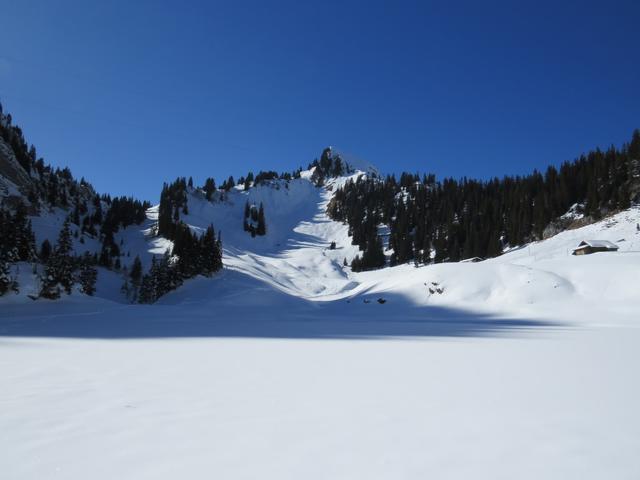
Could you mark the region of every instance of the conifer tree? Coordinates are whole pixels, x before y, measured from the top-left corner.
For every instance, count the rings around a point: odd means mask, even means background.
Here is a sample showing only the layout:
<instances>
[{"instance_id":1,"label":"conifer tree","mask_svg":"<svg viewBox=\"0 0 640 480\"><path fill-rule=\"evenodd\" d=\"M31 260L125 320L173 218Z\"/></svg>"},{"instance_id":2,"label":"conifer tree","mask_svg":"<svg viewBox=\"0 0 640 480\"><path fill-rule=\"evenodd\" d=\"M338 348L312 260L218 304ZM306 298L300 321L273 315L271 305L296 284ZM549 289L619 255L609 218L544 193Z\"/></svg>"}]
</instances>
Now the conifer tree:
<instances>
[{"instance_id":1,"label":"conifer tree","mask_svg":"<svg viewBox=\"0 0 640 480\"><path fill-rule=\"evenodd\" d=\"M157 264L155 255L152 259L152 263L148 273L147 273L142 276L141 283L138 296L138 302L144 304L149 304L155 302L156 298L156 269L157 271L156 262Z\"/></svg>"},{"instance_id":2,"label":"conifer tree","mask_svg":"<svg viewBox=\"0 0 640 480\"><path fill-rule=\"evenodd\" d=\"M138 285L141 280L142 274L142 266L141 261L139 255L136 255L132 264L131 268L129 272L129 277L134 285Z\"/></svg>"},{"instance_id":3,"label":"conifer tree","mask_svg":"<svg viewBox=\"0 0 640 480\"><path fill-rule=\"evenodd\" d=\"M254 180L254 176L253 172L249 172L246 177L244 183L244 190L246 191L250 189L251 185Z\"/></svg>"},{"instance_id":4,"label":"conifer tree","mask_svg":"<svg viewBox=\"0 0 640 480\"><path fill-rule=\"evenodd\" d=\"M250 216L251 212L251 210L248 201L245 204L244 212L243 229L245 231L250 231L249 226L248 220Z\"/></svg>"},{"instance_id":5,"label":"conifer tree","mask_svg":"<svg viewBox=\"0 0 640 480\"><path fill-rule=\"evenodd\" d=\"M142 304L150 304L156 301L155 293L155 289L154 280L153 276L149 273L142 276L141 284L138 296L138 302Z\"/></svg>"},{"instance_id":6,"label":"conifer tree","mask_svg":"<svg viewBox=\"0 0 640 480\"><path fill-rule=\"evenodd\" d=\"M72 289L74 278L73 280L74 261L71 255L72 251L72 239L69 219L67 218L64 223L59 235L58 241L54 250L50 256L45 268L40 295L44 298L54 299L59 298L62 289L69 295Z\"/></svg>"},{"instance_id":7,"label":"conifer tree","mask_svg":"<svg viewBox=\"0 0 640 480\"><path fill-rule=\"evenodd\" d=\"M97 276L98 274L97 269L93 266L90 254L86 254L82 259L79 276L79 282L81 287L81 291L85 294L91 296L95 293L96 289Z\"/></svg>"},{"instance_id":8,"label":"conifer tree","mask_svg":"<svg viewBox=\"0 0 640 480\"><path fill-rule=\"evenodd\" d=\"M10 271L9 264L3 255L0 255L0 296L6 294L12 287L12 281L10 275Z\"/></svg>"},{"instance_id":9,"label":"conifer tree","mask_svg":"<svg viewBox=\"0 0 640 480\"><path fill-rule=\"evenodd\" d=\"M207 178L204 185L203 189L205 193L205 196L208 201L212 201L213 194L216 190L216 186L215 181L213 178Z\"/></svg>"},{"instance_id":10,"label":"conifer tree","mask_svg":"<svg viewBox=\"0 0 640 480\"><path fill-rule=\"evenodd\" d=\"M216 238L213 226L209 226L201 239L201 249L202 265L200 273L206 276L210 276L215 272L222 268L222 253Z\"/></svg>"},{"instance_id":11,"label":"conifer tree","mask_svg":"<svg viewBox=\"0 0 640 480\"><path fill-rule=\"evenodd\" d=\"M256 234L261 236L266 234L266 224L265 219L264 208L262 202L261 202L259 207L257 223Z\"/></svg>"}]
</instances>

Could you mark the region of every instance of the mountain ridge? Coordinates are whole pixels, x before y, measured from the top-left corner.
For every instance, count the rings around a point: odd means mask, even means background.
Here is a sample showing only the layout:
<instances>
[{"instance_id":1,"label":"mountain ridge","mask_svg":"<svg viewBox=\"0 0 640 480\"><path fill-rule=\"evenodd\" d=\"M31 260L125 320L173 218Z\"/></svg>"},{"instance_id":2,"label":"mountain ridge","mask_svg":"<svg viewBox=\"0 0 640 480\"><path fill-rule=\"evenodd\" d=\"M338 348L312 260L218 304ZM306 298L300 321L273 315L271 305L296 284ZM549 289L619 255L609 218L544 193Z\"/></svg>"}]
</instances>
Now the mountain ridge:
<instances>
[{"instance_id":1,"label":"mountain ridge","mask_svg":"<svg viewBox=\"0 0 640 480\"><path fill-rule=\"evenodd\" d=\"M24 284L31 297L36 298L46 262L41 251L45 243L53 244L69 219L72 252L78 257L82 255L102 273L111 270L107 298L120 301L137 301L142 279L164 257L166 272L179 269L180 273L162 293L174 289L193 276L215 272L196 265L184 266L189 257L176 251L192 251L208 229L220 245L224 267L263 281L288 294L311 300L336 300L374 288L366 275L358 275L356 271L368 269L365 265L369 248L379 248L377 268L397 265L401 269L430 265L447 259L436 244L417 255L398 258L403 247L397 239L405 230L404 239L414 235L415 227L401 224L398 212L384 213L385 203L375 204L374 188L394 185L392 201L401 206L421 192L431 194L441 187L432 176L419 177L404 173L396 184L394 177L383 178L374 166L361 162L333 147L328 147L305 170L299 169L291 173L261 172L234 180L231 176L218 187L212 178L199 188L184 177L164 186L160 204L153 206L129 198L98 195L86 180L76 181L68 170L53 169L37 158L34 147L28 147L19 128L12 126L10 116L2 115L0 144L0 179L2 204L10 223L21 202L30 209L23 226L25 238L32 236L31 245L22 256L8 257L9 262L33 262L36 275ZM576 221L595 225L599 219L584 215L585 205L576 203L568 210L544 225L547 233L553 227L555 235L576 226ZM360 219L343 216L336 209L336 200L342 197L343 209L359 184L371 189L371 193L356 197L364 200ZM257 235L248 227L247 214L253 210L264 212L265 232ZM512 245L504 242L496 258L506 258L523 245L533 245L541 238L529 237L524 243ZM630 145L623 147L633 155L640 144L640 135L636 132ZM356 229L367 223L372 233L358 234ZM131 279L131 271L142 268L141 278ZM625 188L631 200L636 189L630 184ZM4 279L17 278L18 273L7 273L6 266ZM373 236L379 245L372 247L366 235ZM122 290L114 287L114 279L123 281ZM605 212L605 218L617 218L614 211ZM596 152L595 162L607 156ZM637 179L632 170L624 178ZM638 163L631 157L629 169ZM620 209L634 217L632 209ZM160 295L151 295L152 302Z\"/></svg>"}]
</instances>

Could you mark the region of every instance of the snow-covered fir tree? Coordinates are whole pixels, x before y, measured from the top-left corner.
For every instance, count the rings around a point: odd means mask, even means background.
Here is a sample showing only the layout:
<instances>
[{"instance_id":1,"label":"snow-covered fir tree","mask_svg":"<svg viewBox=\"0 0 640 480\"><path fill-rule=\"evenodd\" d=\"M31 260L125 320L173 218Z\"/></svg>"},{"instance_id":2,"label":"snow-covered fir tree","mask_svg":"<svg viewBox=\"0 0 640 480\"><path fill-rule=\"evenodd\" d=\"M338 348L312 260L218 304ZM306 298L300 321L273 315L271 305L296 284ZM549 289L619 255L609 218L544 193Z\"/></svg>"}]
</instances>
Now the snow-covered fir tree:
<instances>
[{"instance_id":1,"label":"snow-covered fir tree","mask_svg":"<svg viewBox=\"0 0 640 480\"><path fill-rule=\"evenodd\" d=\"M87 254L82 258L79 275L79 281L81 290L85 295L93 296L96 290L96 285L98 273L97 269L94 267L91 255Z\"/></svg>"},{"instance_id":2,"label":"snow-covered fir tree","mask_svg":"<svg viewBox=\"0 0 640 480\"><path fill-rule=\"evenodd\" d=\"M4 256L0 255L0 296L6 294L12 287L12 281L10 275L10 271L9 264Z\"/></svg>"},{"instance_id":3,"label":"snow-covered fir tree","mask_svg":"<svg viewBox=\"0 0 640 480\"><path fill-rule=\"evenodd\" d=\"M70 228L70 220L67 218L64 223L59 235L56 246L45 267L44 275L41 279L41 289L40 296L44 298L53 299L59 298L62 290L70 295L74 280L73 278L74 260L72 256L72 236Z\"/></svg>"}]
</instances>

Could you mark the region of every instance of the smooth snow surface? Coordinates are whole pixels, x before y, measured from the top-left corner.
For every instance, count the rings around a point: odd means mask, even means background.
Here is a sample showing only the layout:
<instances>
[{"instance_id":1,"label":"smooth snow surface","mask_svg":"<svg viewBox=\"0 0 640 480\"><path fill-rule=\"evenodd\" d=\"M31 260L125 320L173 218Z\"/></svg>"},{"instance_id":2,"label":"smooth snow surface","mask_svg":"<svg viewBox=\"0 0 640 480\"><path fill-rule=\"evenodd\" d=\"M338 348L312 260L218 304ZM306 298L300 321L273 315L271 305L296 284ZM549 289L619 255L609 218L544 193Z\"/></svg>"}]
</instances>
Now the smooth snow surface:
<instances>
[{"instance_id":1,"label":"smooth snow surface","mask_svg":"<svg viewBox=\"0 0 640 480\"><path fill-rule=\"evenodd\" d=\"M128 305L118 296L119 275L100 270L97 299L75 294L56 302L30 301L25 294L0 298L0 470L2 479L171 479L175 478L276 479L568 479L640 479L640 388L636 380L640 363L640 256L639 209L631 209L596 224L570 231L483 262L441 264L417 268L410 264L356 275L341 264L357 254L345 227L323 214L332 192L344 179L335 180L322 190L311 185L305 172L302 179L231 192L223 201L208 202L196 191L191 193L186 220L196 232L212 224L223 233L225 270L215 277L193 279L152 306ZM171 243L148 235L155 212L152 208L149 223L123 232L127 245L136 242L146 255L163 252ZM245 202L264 205L268 235L253 238L241 229ZM578 257L570 253L584 239L613 241L621 250ZM19 281L26 288L35 281L29 265L20 264ZM46 219L35 230L46 231Z\"/></svg>"}]
</instances>

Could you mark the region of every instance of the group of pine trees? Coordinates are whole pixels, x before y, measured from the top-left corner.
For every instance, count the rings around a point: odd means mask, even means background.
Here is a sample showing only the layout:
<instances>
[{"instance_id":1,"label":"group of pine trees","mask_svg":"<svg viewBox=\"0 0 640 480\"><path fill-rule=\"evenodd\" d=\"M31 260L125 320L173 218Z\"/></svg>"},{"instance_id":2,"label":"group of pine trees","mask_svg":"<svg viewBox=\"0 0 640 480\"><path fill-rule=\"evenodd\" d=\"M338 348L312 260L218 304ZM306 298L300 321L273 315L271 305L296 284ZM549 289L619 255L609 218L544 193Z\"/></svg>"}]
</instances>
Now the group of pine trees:
<instances>
[{"instance_id":1,"label":"group of pine trees","mask_svg":"<svg viewBox=\"0 0 640 480\"><path fill-rule=\"evenodd\" d=\"M81 284L81 291L91 294L95 288L95 265L118 269L122 266L120 258L124 255L122 241L116 243L114 235L119 229L144 222L150 203L127 197L112 198L108 195L98 195L90 184L83 179L79 181L74 178L68 168L60 169L49 166L37 155L35 146L27 144L21 129L12 123L11 114L4 114L0 104L0 140L9 147L24 172L17 185L22 193L21 197L15 195L5 198L0 207L0 271L8 271L9 264L19 261L41 262L49 273L43 276L43 296L56 296L56 291L70 291L72 283L67 272L72 271L73 281ZM56 207L68 212L68 217L56 245L52 246L49 240L44 240L38 252L35 246L35 241L28 216L51 210ZM74 236L80 244L85 243L85 236L100 241L99 253L86 253L80 257L75 257L67 248L65 238ZM13 288L17 286L13 280Z\"/></svg>"},{"instance_id":2,"label":"group of pine trees","mask_svg":"<svg viewBox=\"0 0 640 480\"><path fill-rule=\"evenodd\" d=\"M95 266L97 262L97 257L88 253L81 257L76 257L73 252L73 243L69 217L64 223L57 242L53 248L47 239L43 242L39 252L36 248L34 236L30 222L26 213L26 208L23 204L17 203L14 214L8 209L0 209L0 296L11 290L18 292L19 286L17 279L11 277L10 270L10 264L17 262L25 262L42 263L44 272L40 276L40 297L52 299L59 298L63 291L69 294L74 284L79 282L82 292L91 295L95 292L95 285L97 277Z\"/></svg>"},{"instance_id":3,"label":"group of pine trees","mask_svg":"<svg viewBox=\"0 0 640 480\"><path fill-rule=\"evenodd\" d=\"M139 299L139 292L143 274L142 264L139 256L137 255L131 264L130 268L124 271L125 279L121 289L121 291L130 302L137 303Z\"/></svg>"},{"instance_id":4,"label":"group of pine trees","mask_svg":"<svg viewBox=\"0 0 640 480\"><path fill-rule=\"evenodd\" d=\"M212 225L210 225L204 233L199 235L191 231L189 227L183 223L179 223L176 229L176 233L173 242L172 256L177 258L176 266L181 277L185 279L199 275L210 276L214 273L222 268L222 243L219 233L217 237Z\"/></svg>"},{"instance_id":5,"label":"group of pine trees","mask_svg":"<svg viewBox=\"0 0 640 480\"><path fill-rule=\"evenodd\" d=\"M244 231L249 232L252 237L258 236L262 236L266 234L266 224L263 204L260 202L259 208L246 202L245 204L243 225Z\"/></svg>"},{"instance_id":6,"label":"group of pine trees","mask_svg":"<svg viewBox=\"0 0 640 480\"><path fill-rule=\"evenodd\" d=\"M222 246L220 237L217 238L212 225L201 236L192 232L188 226L181 222L176 224L173 249L159 258L153 257L151 266L148 272L141 276L141 266L138 258L135 259L133 266L125 283L123 290L131 300L141 303L152 303L167 293L179 287L185 279L193 278L198 275L211 276L222 268Z\"/></svg>"},{"instance_id":7,"label":"group of pine trees","mask_svg":"<svg viewBox=\"0 0 640 480\"><path fill-rule=\"evenodd\" d=\"M0 297L11 290L17 291L19 286L16 279L11 277L10 268L10 264L19 261L33 261L37 256L35 245L35 239L30 222L26 213L26 207L22 204L18 204L15 211L0 209Z\"/></svg>"},{"instance_id":8,"label":"group of pine trees","mask_svg":"<svg viewBox=\"0 0 640 480\"><path fill-rule=\"evenodd\" d=\"M169 239L173 240L175 235L177 226L180 222L180 214L188 215L187 180L183 176L170 184L165 183L161 191L158 215L157 233Z\"/></svg>"},{"instance_id":9,"label":"group of pine trees","mask_svg":"<svg viewBox=\"0 0 640 480\"><path fill-rule=\"evenodd\" d=\"M60 297L62 293L71 294L74 283L79 283L81 292L91 296L95 293L97 277L96 260L95 256L87 252L82 256L76 257L73 251L73 241L69 218L64 223L55 246L46 253L47 258L44 262L44 272L41 278L40 298L55 299Z\"/></svg>"},{"instance_id":10,"label":"group of pine trees","mask_svg":"<svg viewBox=\"0 0 640 480\"><path fill-rule=\"evenodd\" d=\"M505 247L520 245L543 237L546 227L574 205L579 205L585 215L596 221L608 213L629 207L634 193L640 189L640 131L635 131L630 142L619 149L612 147L606 151L596 150L573 161L563 163L559 169L551 165L544 174L535 171L529 175L482 181L469 179L436 181L435 176L403 173L398 181L393 175L385 179L363 178L348 182L336 192L328 207L330 218L348 223L352 242L364 251L361 259L357 259L354 269L362 269L364 258L374 258L363 267L372 268L379 264L378 225L388 226L392 265L412 261L419 263L454 261L472 257L491 257L500 255Z\"/></svg>"},{"instance_id":11,"label":"group of pine trees","mask_svg":"<svg viewBox=\"0 0 640 480\"><path fill-rule=\"evenodd\" d=\"M131 297L141 303L152 303L162 296L180 286L184 280L199 275L210 276L222 268L222 245L220 235L216 235L213 226L209 226L203 234L194 233L181 219L181 215L188 215L188 190L193 188L193 179L178 178L174 183L164 185L161 193L158 216L157 233L172 241L174 246L161 257L153 258L151 267L147 273L140 276L140 269L136 263L122 289ZM208 179L203 188L206 198L211 199L216 190L214 179ZM135 273L135 279L131 274Z\"/></svg>"},{"instance_id":12,"label":"group of pine trees","mask_svg":"<svg viewBox=\"0 0 640 480\"><path fill-rule=\"evenodd\" d=\"M22 203L18 202L14 209L0 209L0 258L2 258L7 262L30 261L36 258L37 254L35 246L35 238L27 212L26 206Z\"/></svg>"},{"instance_id":13,"label":"group of pine trees","mask_svg":"<svg viewBox=\"0 0 640 480\"><path fill-rule=\"evenodd\" d=\"M65 221L56 245L52 246L48 239L43 240L38 251L35 245L35 239L25 204L14 198L11 207L0 205L0 265L1 277L0 294L8 291L7 284L15 291L18 287L16 280L7 280L7 273L10 264L21 261L42 263L45 267L45 273L42 279L43 286L42 296L46 298L58 298L61 291L70 292L72 284L76 281L80 283L84 292L91 295L95 289L91 285L91 278L96 275L94 266L98 265L108 268L120 269L123 252L121 248L122 243L115 242L114 235L120 228L144 221L144 213L150 204L123 197L112 199L107 196L99 197L95 195L92 213L87 207L72 209ZM76 257L71 253L72 237L83 243L85 234L100 240L101 249L99 254L86 252L80 257ZM106 214L102 213L102 205L106 205ZM80 276L76 277L74 272L79 272ZM76 226L73 233L71 227Z\"/></svg>"},{"instance_id":14,"label":"group of pine trees","mask_svg":"<svg viewBox=\"0 0 640 480\"><path fill-rule=\"evenodd\" d=\"M351 265L352 270L356 272L376 269L384 267L386 262L386 258L384 253L382 241L378 235L373 235L367 239L367 243L365 243L362 256L358 255L352 260Z\"/></svg>"},{"instance_id":15,"label":"group of pine trees","mask_svg":"<svg viewBox=\"0 0 640 480\"><path fill-rule=\"evenodd\" d=\"M217 200L223 201L225 198L225 193L227 193L235 187L242 186L242 190L247 191L252 187L267 184L271 181L280 180L288 181L294 178L299 178L301 170L299 169L292 173L286 172L279 174L274 171L261 171L257 174L250 172L245 176L238 177L237 183L232 175L230 176L217 187L215 179L211 178L206 178L204 185L199 189L204 193L205 197L208 201ZM179 179L168 187L171 191L171 186L177 183L182 183L183 179ZM193 187L191 179L188 186Z\"/></svg>"}]
</instances>

